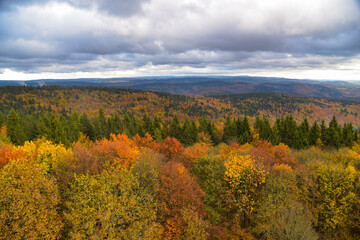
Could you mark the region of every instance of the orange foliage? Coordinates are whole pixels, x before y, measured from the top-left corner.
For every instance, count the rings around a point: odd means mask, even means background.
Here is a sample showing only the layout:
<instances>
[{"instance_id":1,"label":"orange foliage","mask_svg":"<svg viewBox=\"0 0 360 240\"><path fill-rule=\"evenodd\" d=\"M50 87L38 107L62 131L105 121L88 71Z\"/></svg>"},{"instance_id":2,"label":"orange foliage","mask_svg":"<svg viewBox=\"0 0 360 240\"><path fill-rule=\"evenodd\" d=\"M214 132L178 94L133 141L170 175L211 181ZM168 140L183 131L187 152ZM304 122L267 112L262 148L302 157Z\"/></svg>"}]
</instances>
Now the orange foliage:
<instances>
[{"instance_id":1,"label":"orange foliage","mask_svg":"<svg viewBox=\"0 0 360 240\"><path fill-rule=\"evenodd\" d=\"M111 166L122 167L129 168L134 161L137 157L139 152L137 147L133 141L128 138L125 134L121 134L117 135L111 134L110 137L111 140L103 139L99 141L95 142L95 143L91 150L92 154L105 164L109 164Z\"/></svg>"},{"instance_id":2,"label":"orange foliage","mask_svg":"<svg viewBox=\"0 0 360 240\"><path fill-rule=\"evenodd\" d=\"M149 133L146 133L144 137L140 137L137 133L133 138L133 140L138 147L142 147L149 148L155 151L159 151L160 146L152 137Z\"/></svg>"},{"instance_id":3,"label":"orange foliage","mask_svg":"<svg viewBox=\"0 0 360 240\"><path fill-rule=\"evenodd\" d=\"M184 155L188 163L191 165L205 155L206 155L209 149L208 145L197 143L192 146L186 148L184 152Z\"/></svg>"},{"instance_id":4,"label":"orange foliage","mask_svg":"<svg viewBox=\"0 0 360 240\"><path fill-rule=\"evenodd\" d=\"M160 153L164 154L166 158L170 160L173 159L174 159L179 156L184 152L184 148L181 144L176 138L168 137L167 138L163 140L160 146Z\"/></svg>"},{"instance_id":5,"label":"orange foliage","mask_svg":"<svg viewBox=\"0 0 360 240\"><path fill-rule=\"evenodd\" d=\"M253 157L259 161L262 161L265 166L267 169L271 169L274 165L285 164L286 164L294 168L295 168L299 165L292 154L291 155L290 148L286 145L282 143L281 143L277 146L273 146L270 142L264 141L262 141L259 145L251 150L250 153Z\"/></svg>"},{"instance_id":6,"label":"orange foliage","mask_svg":"<svg viewBox=\"0 0 360 240\"><path fill-rule=\"evenodd\" d=\"M282 143L279 144L279 145L275 147L275 151L274 153L276 161L276 164L286 164L294 168L298 167L299 164L298 163L294 157L290 152L290 148L286 145Z\"/></svg>"},{"instance_id":7,"label":"orange foliage","mask_svg":"<svg viewBox=\"0 0 360 240\"><path fill-rule=\"evenodd\" d=\"M25 154L21 149L15 150L10 146L8 145L4 145L0 147L0 169L4 167L10 160L13 160L25 157Z\"/></svg>"},{"instance_id":8,"label":"orange foliage","mask_svg":"<svg viewBox=\"0 0 360 240\"><path fill-rule=\"evenodd\" d=\"M164 234L165 238L172 239L177 239L177 236L183 232L184 225L183 224L183 219L178 219L181 214L181 210L187 207L191 207L202 216L205 216L203 209L204 204L202 199L205 195L196 181L190 174L188 170L180 163L170 161L164 165L160 174L160 189L159 194L161 199L164 204L160 211L161 214L164 220L163 223L165 229Z\"/></svg>"},{"instance_id":9,"label":"orange foliage","mask_svg":"<svg viewBox=\"0 0 360 240\"><path fill-rule=\"evenodd\" d=\"M230 145L225 145L225 146L221 148L219 155L220 158L226 158L230 155L245 154L249 153L248 152L252 147L250 144L246 143L242 145L240 145L237 143L233 143Z\"/></svg>"},{"instance_id":10,"label":"orange foliage","mask_svg":"<svg viewBox=\"0 0 360 240\"><path fill-rule=\"evenodd\" d=\"M164 228L164 234L163 239L168 240L175 239L179 239L184 230L184 226L185 224L183 219L180 215L176 214L175 216L170 218L165 221Z\"/></svg>"},{"instance_id":11,"label":"orange foliage","mask_svg":"<svg viewBox=\"0 0 360 240\"><path fill-rule=\"evenodd\" d=\"M86 143L76 142L78 143L75 143L72 150L73 150L74 156L76 160L73 165L74 171L75 172L79 174L84 174L88 173L93 174L97 174L101 173L105 166L104 167L104 162L103 162L97 157L93 155L91 149L88 149Z\"/></svg>"}]
</instances>

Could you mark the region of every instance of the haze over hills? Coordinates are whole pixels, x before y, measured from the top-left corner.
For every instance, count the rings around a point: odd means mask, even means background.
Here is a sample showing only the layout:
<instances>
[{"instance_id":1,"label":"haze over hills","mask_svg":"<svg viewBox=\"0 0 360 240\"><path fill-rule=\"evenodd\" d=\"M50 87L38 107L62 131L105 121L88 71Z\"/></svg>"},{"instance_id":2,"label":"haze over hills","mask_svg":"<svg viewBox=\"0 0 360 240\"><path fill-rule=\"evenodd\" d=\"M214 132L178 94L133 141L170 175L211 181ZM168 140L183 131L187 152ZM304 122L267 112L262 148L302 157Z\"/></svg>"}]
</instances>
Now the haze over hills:
<instances>
[{"instance_id":1,"label":"haze over hills","mask_svg":"<svg viewBox=\"0 0 360 240\"><path fill-rule=\"evenodd\" d=\"M0 86L11 85L41 86L48 85L73 86L86 86L109 87L135 89L165 92L176 94L199 95L216 95L263 92L264 93L272 93L291 94L318 97L358 100L360 100L360 81L323 81L276 78L255 77L243 76L230 77L226 76L186 76L184 77L150 77L128 78L120 78L98 79L94 78L80 79L47 79L24 81L0 81Z\"/></svg>"}]
</instances>

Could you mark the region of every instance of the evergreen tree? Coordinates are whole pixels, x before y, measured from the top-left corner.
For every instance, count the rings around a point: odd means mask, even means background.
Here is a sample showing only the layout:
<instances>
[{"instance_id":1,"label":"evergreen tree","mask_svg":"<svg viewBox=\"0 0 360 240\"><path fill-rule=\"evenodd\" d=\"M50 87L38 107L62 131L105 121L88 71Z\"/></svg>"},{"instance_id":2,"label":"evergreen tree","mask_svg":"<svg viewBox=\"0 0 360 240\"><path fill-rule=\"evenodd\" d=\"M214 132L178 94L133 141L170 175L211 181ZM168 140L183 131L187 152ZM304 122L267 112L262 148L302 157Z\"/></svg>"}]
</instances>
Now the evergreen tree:
<instances>
[{"instance_id":1,"label":"evergreen tree","mask_svg":"<svg viewBox=\"0 0 360 240\"><path fill-rule=\"evenodd\" d=\"M308 141L311 146L316 145L316 143L321 137L321 128L319 126L317 121L315 121L312 126L310 130L309 135Z\"/></svg>"},{"instance_id":2,"label":"evergreen tree","mask_svg":"<svg viewBox=\"0 0 360 240\"><path fill-rule=\"evenodd\" d=\"M25 143L26 137L24 131L24 125L21 119L19 114L12 108L9 113L7 117L7 132L10 139L15 145L21 145Z\"/></svg>"},{"instance_id":3,"label":"evergreen tree","mask_svg":"<svg viewBox=\"0 0 360 240\"><path fill-rule=\"evenodd\" d=\"M325 120L323 118L320 126L321 132L321 141L325 144L327 136L326 138L327 131L327 128L325 124Z\"/></svg>"},{"instance_id":4,"label":"evergreen tree","mask_svg":"<svg viewBox=\"0 0 360 240\"><path fill-rule=\"evenodd\" d=\"M266 118L264 118L263 121L263 128L260 134L260 138L264 139L265 140L270 141L272 135L272 131L270 123L268 119Z\"/></svg>"},{"instance_id":5,"label":"evergreen tree","mask_svg":"<svg viewBox=\"0 0 360 240\"><path fill-rule=\"evenodd\" d=\"M90 120L86 114L87 113L83 113L80 118L80 131L85 134L85 135L89 137L90 140L95 140L95 134L93 126Z\"/></svg>"},{"instance_id":6,"label":"evergreen tree","mask_svg":"<svg viewBox=\"0 0 360 240\"><path fill-rule=\"evenodd\" d=\"M341 128L338 123L334 115L333 117L329 124L329 128L327 129L326 134L325 142L327 146L334 147L338 150L341 146L342 134Z\"/></svg>"},{"instance_id":7,"label":"evergreen tree","mask_svg":"<svg viewBox=\"0 0 360 240\"><path fill-rule=\"evenodd\" d=\"M229 116L227 116L223 132L223 141L227 143L229 143L235 139L236 139L237 135L237 128L235 122L231 120Z\"/></svg>"},{"instance_id":8,"label":"evergreen tree","mask_svg":"<svg viewBox=\"0 0 360 240\"><path fill-rule=\"evenodd\" d=\"M241 126L240 134L238 135L239 143L241 144L250 143L252 140L250 128L250 125L247 117L245 116L241 122L240 128ZM239 121L240 123L240 120Z\"/></svg>"},{"instance_id":9,"label":"evergreen tree","mask_svg":"<svg viewBox=\"0 0 360 240\"><path fill-rule=\"evenodd\" d=\"M352 147L354 142L354 132L353 127L351 123L344 123L343 130L343 135L342 133L343 141L342 139L343 144L347 147Z\"/></svg>"},{"instance_id":10,"label":"evergreen tree","mask_svg":"<svg viewBox=\"0 0 360 240\"><path fill-rule=\"evenodd\" d=\"M201 116L199 122L199 132L202 132L207 133L208 131L208 123L204 116Z\"/></svg>"},{"instance_id":11,"label":"evergreen tree","mask_svg":"<svg viewBox=\"0 0 360 240\"><path fill-rule=\"evenodd\" d=\"M220 143L221 141L221 136L217 130L216 129L215 124L210 121L208 123L208 127L207 129L209 130L207 130L210 136L212 143L214 143L216 145Z\"/></svg>"},{"instance_id":12,"label":"evergreen tree","mask_svg":"<svg viewBox=\"0 0 360 240\"><path fill-rule=\"evenodd\" d=\"M152 122L148 114L146 112L143 117L143 129L145 134L146 132L153 136L154 134L154 127Z\"/></svg>"},{"instance_id":13,"label":"evergreen tree","mask_svg":"<svg viewBox=\"0 0 360 240\"><path fill-rule=\"evenodd\" d=\"M298 148L301 149L308 148L309 146L308 137L309 139L309 123L306 117L305 117L298 130L299 136Z\"/></svg>"},{"instance_id":14,"label":"evergreen tree","mask_svg":"<svg viewBox=\"0 0 360 240\"><path fill-rule=\"evenodd\" d=\"M108 119L109 132L111 133L118 134L123 132L124 130L123 122L122 121L117 113L114 113L116 114L112 117Z\"/></svg>"},{"instance_id":15,"label":"evergreen tree","mask_svg":"<svg viewBox=\"0 0 360 240\"><path fill-rule=\"evenodd\" d=\"M272 130L272 135L270 140L273 145L275 146L279 144L280 144L281 140L280 132L279 129L278 124L275 124Z\"/></svg>"},{"instance_id":16,"label":"evergreen tree","mask_svg":"<svg viewBox=\"0 0 360 240\"><path fill-rule=\"evenodd\" d=\"M355 130L354 133L354 142L358 143L359 141L359 135L358 131Z\"/></svg>"},{"instance_id":17,"label":"evergreen tree","mask_svg":"<svg viewBox=\"0 0 360 240\"><path fill-rule=\"evenodd\" d=\"M282 123L282 139L283 143L287 145L292 148L299 148L299 136L296 122L291 114L287 116L286 116Z\"/></svg>"},{"instance_id":18,"label":"evergreen tree","mask_svg":"<svg viewBox=\"0 0 360 240\"><path fill-rule=\"evenodd\" d=\"M193 143L197 142L198 140L198 128L196 123L195 120L192 120L191 123L191 130Z\"/></svg>"},{"instance_id":19,"label":"evergreen tree","mask_svg":"<svg viewBox=\"0 0 360 240\"><path fill-rule=\"evenodd\" d=\"M71 114L69 119L66 120L66 123L64 127L66 138L66 142L63 143L69 146L78 140L80 136L80 119L78 113L75 112Z\"/></svg>"},{"instance_id":20,"label":"evergreen tree","mask_svg":"<svg viewBox=\"0 0 360 240\"><path fill-rule=\"evenodd\" d=\"M0 126L1 126L6 123L6 118L2 111L0 111Z\"/></svg>"},{"instance_id":21,"label":"evergreen tree","mask_svg":"<svg viewBox=\"0 0 360 240\"><path fill-rule=\"evenodd\" d=\"M153 125L155 129L157 128L161 129L162 125L161 119L159 117L155 116L154 119Z\"/></svg>"},{"instance_id":22,"label":"evergreen tree","mask_svg":"<svg viewBox=\"0 0 360 240\"><path fill-rule=\"evenodd\" d=\"M182 134L180 140L181 143L186 146L192 145L194 143L193 136L193 130L190 122L188 118L186 118L186 119L183 126L182 130Z\"/></svg>"},{"instance_id":23,"label":"evergreen tree","mask_svg":"<svg viewBox=\"0 0 360 240\"><path fill-rule=\"evenodd\" d=\"M170 123L170 136L175 138L177 139L181 139L182 133L182 129L180 125L180 121L177 115L176 114Z\"/></svg>"},{"instance_id":24,"label":"evergreen tree","mask_svg":"<svg viewBox=\"0 0 360 240\"><path fill-rule=\"evenodd\" d=\"M100 108L97 118L98 122L97 120L98 125L96 129L97 129L98 139L101 139L105 137L108 137L109 134L107 121L104 113L102 108Z\"/></svg>"}]
</instances>

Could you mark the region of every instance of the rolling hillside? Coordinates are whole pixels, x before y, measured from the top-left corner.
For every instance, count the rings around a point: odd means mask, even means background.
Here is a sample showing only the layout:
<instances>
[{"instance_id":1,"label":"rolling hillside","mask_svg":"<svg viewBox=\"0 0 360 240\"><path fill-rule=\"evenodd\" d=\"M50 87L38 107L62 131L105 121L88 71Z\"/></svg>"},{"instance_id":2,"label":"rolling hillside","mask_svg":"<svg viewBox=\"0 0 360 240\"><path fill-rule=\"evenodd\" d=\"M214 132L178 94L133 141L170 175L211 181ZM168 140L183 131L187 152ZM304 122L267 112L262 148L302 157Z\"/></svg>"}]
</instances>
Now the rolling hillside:
<instances>
[{"instance_id":1,"label":"rolling hillside","mask_svg":"<svg viewBox=\"0 0 360 240\"><path fill-rule=\"evenodd\" d=\"M1 81L0 86L5 86L10 85L19 86L23 85L30 86L45 86L50 85L73 86L85 86L108 87L134 89L165 92L175 94L202 95L217 95L230 94L253 93L261 92L270 93L291 94L308 96L329 98L348 99L360 101L360 86L359 82L333 81L322 81L274 78L240 76L232 77L220 76L198 77L190 76L188 77L151 77L129 78L95 79L47 79L28 81Z\"/></svg>"},{"instance_id":2,"label":"rolling hillside","mask_svg":"<svg viewBox=\"0 0 360 240\"><path fill-rule=\"evenodd\" d=\"M101 107L108 116L114 113L142 116L145 112L152 116L158 116L167 119L176 114L183 120L187 117L191 119L197 119L202 116L211 119L223 122L227 115L238 117L246 115L250 117L250 121L254 120L256 116L267 116L273 124L276 117L292 114L299 121L306 117L311 121L325 119L328 123L334 114L340 123L351 122L358 128L360 124L360 105L357 101L331 99L280 94L262 93L256 93L232 95L197 96L179 95L157 92L111 88L85 87L69 87L48 86L44 87L0 87L0 111L6 114L12 108L20 110L25 114L30 113L38 113L51 110L59 113L84 112L91 117L95 116Z\"/></svg>"}]
</instances>

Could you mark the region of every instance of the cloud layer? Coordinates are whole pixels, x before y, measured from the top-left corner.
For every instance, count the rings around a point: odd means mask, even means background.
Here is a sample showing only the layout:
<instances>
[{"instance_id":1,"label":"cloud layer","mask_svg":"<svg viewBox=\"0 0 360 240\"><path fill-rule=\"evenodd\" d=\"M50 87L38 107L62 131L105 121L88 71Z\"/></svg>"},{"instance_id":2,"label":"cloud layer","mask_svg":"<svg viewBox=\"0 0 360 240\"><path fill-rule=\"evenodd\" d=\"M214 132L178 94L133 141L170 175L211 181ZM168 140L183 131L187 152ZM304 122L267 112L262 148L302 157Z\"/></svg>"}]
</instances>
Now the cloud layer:
<instances>
[{"instance_id":1,"label":"cloud layer","mask_svg":"<svg viewBox=\"0 0 360 240\"><path fill-rule=\"evenodd\" d=\"M229 74L262 72L267 70L271 72L282 72L300 70L318 70L341 69L349 64L355 68L359 65L360 43L360 14L359 1L351 0L222 0L189 0L179 1L157 0L62 0L2 0L0 4L0 72L47 73L72 73L76 72L91 73L128 73L146 75L147 70L150 74L163 74L182 73L224 73ZM352 69L356 75L358 69Z\"/></svg>"}]
</instances>

